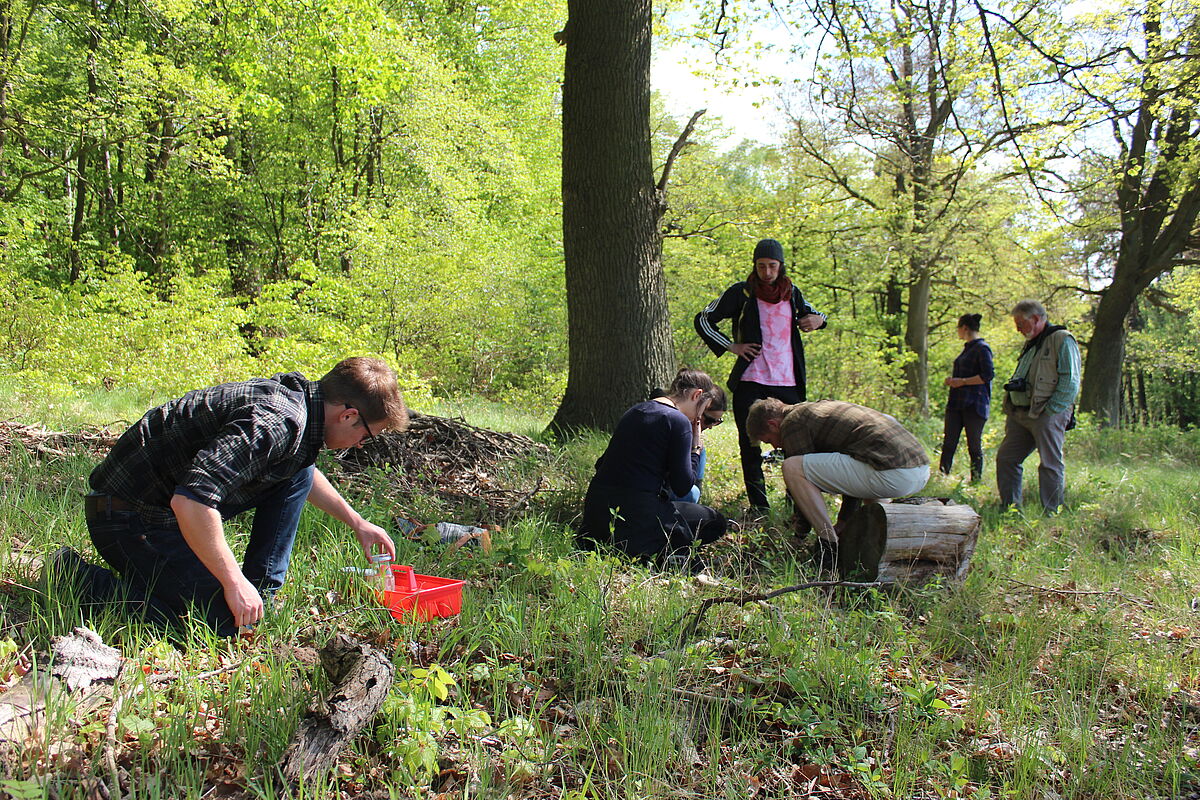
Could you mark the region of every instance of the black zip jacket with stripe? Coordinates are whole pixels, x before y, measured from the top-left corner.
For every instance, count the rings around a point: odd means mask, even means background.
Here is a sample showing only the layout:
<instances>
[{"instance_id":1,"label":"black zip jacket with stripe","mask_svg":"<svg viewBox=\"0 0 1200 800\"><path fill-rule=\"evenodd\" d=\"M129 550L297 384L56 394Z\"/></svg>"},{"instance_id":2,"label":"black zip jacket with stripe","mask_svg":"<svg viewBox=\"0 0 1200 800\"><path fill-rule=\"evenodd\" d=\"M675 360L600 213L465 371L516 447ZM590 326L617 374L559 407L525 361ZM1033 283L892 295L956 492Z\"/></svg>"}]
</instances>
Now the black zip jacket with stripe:
<instances>
[{"instance_id":1,"label":"black zip jacket with stripe","mask_svg":"<svg viewBox=\"0 0 1200 800\"><path fill-rule=\"evenodd\" d=\"M694 319L695 328L702 339L716 355L721 355L734 343L763 343L757 302L752 302L751 290L747 282L738 282L728 288L720 297L709 304ZM794 286L791 297L792 313L791 342L794 372L801 401L806 400L806 373L803 342L800 335L799 320L809 314L818 314L824 319L826 315L818 311L805 301L799 289ZM731 391L735 390L750 362L743 358L736 357L727 385ZM732 319L732 340L724 335L716 325L726 319ZM823 321L821 329L828 323Z\"/></svg>"}]
</instances>

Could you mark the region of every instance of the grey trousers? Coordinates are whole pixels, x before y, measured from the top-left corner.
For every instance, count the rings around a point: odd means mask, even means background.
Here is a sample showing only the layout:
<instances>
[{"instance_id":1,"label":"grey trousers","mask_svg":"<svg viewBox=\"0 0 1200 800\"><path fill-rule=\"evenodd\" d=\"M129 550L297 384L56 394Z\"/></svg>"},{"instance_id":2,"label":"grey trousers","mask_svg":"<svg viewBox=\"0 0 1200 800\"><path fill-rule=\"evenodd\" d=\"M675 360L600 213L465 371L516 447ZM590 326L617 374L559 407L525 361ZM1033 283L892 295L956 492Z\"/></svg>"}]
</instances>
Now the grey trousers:
<instances>
[{"instance_id":1,"label":"grey trousers","mask_svg":"<svg viewBox=\"0 0 1200 800\"><path fill-rule=\"evenodd\" d=\"M996 453L996 478L1002 506L1021 505L1022 495L1023 462L1035 448L1039 454L1039 490L1042 506L1049 513L1055 512L1063 504L1065 475L1063 452L1065 428L1072 414L1069 408L1056 414L1044 414L1033 419L1025 409L1015 409L1007 416L1005 436Z\"/></svg>"}]
</instances>

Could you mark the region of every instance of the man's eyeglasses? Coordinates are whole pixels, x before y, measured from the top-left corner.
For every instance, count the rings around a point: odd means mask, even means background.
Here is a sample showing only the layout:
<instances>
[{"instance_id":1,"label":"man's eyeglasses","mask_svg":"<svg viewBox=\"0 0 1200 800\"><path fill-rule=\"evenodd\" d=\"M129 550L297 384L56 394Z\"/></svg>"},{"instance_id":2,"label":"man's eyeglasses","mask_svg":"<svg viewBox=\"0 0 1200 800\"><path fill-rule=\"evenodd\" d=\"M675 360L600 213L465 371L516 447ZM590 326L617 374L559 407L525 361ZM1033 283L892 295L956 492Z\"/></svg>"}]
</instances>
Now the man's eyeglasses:
<instances>
[{"instance_id":1,"label":"man's eyeglasses","mask_svg":"<svg viewBox=\"0 0 1200 800\"><path fill-rule=\"evenodd\" d=\"M703 414L701 420L701 425L702 429L708 429L720 425L723 421L722 417L709 416L708 414Z\"/></svg>"},{"instance_id":2,"label":"man's eyeglasses","mask_svg":"<svg viewBox=\"0 0 1200 800\"><path fill-rule=\"evenodd\" d=\"M352 409L358 411L359 420L366 431L366 435L362 441L364 442L373 440L375 436L369 427L365 417L360 410L348 404L344 404L347 409Z\"/></svg>"}]
</instances>

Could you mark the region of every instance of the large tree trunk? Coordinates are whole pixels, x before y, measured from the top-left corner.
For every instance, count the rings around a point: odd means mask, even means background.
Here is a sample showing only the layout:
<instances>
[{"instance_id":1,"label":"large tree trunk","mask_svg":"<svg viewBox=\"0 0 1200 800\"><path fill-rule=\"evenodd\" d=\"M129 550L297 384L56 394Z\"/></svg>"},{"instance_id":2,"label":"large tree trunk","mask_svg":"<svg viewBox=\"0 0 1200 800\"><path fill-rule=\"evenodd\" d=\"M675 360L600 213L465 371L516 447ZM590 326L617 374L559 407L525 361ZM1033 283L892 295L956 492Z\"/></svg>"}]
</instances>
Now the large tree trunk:
<instances>
[{"instance_id":1,"label":"large tree trunk","mask_svg":"<svg viewBox=\"0 0 1200 800\"><path fill-rule=\"evenodd\" d=\"M557 432L587 427L611 429L626 408L669 380L674 366L650 149L649 108L649 75L651 44L651 0L568 0L568 22L561 38L566 47L563 93L563 226L569 338L568 384L563 401L549 427Z\"/></svg>"},{"instance_id":2,"label":"large tree trunk","mask_svg":"<svg viewBox=\"0 0 1200 800\"><path fill-rule=\"evenodd\" d=\"M1095 413L1103 426L1119 426L1120 392L1126 335L1126 319L1140 290L1124 281L1114 281L1104 292L1097 307L1092 338L1087 348L1079 406L1081 411Z\"/></svg>"},{"instance_id":3,"label":"large tree trunk","mask_svg":"<svg viewBox=\"0 0 1200 800\"><path fill-rule=\"evenodd\" d=\"M1096 320L1083 375L1080 410L1097 414L1103 425L1119 426L1120 381L1123 363L1126 319L1138 295L1175 265L1174 259L1189 246L1200 210L1200 180L1190 165L1200 116L1200 105L1186 87L1194 85L1194 70L1177 73L1166 71L1165 64L1194 64L1194 54L1200 46L1200 17L1193 11L1168 25L1170 36L1162 31L1161 7L1151 6L1143 21L1147 57L1138 80L1140 102L1128 133L1128 143L1116 165L1118 172L1116 203L1121 223L1121 236L1111 284L1105 289L1096 311Z\"/></svg>"}]
</instances>

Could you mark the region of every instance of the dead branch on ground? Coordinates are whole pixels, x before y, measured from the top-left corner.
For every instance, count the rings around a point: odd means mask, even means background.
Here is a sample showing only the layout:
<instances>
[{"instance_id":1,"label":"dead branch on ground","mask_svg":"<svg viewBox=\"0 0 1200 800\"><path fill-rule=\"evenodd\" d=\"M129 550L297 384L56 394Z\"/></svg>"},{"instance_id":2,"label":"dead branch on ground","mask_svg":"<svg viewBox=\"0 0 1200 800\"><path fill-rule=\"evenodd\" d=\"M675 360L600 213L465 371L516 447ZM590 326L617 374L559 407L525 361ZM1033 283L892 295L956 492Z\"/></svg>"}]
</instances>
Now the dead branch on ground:
<instances>
[{"instance_id":1,"label":"dead branch on ground","mask_svg":"<svg viewBox=\"0 0 1200 800\"><path fill-rule=\"evenodd\" d=\"M691 619L684 625L680 640L682 645L690 639L711 607L720 604L728 604L745 605L751 603L768 601L782 595L808 589L842 587L863 589L880 587L884 584L877 582L855 582L835 580L836 581L815 581L784 587L766 593L744 593L737 595L705 598L691 615Z\"/></svg>"}]
</instances>

